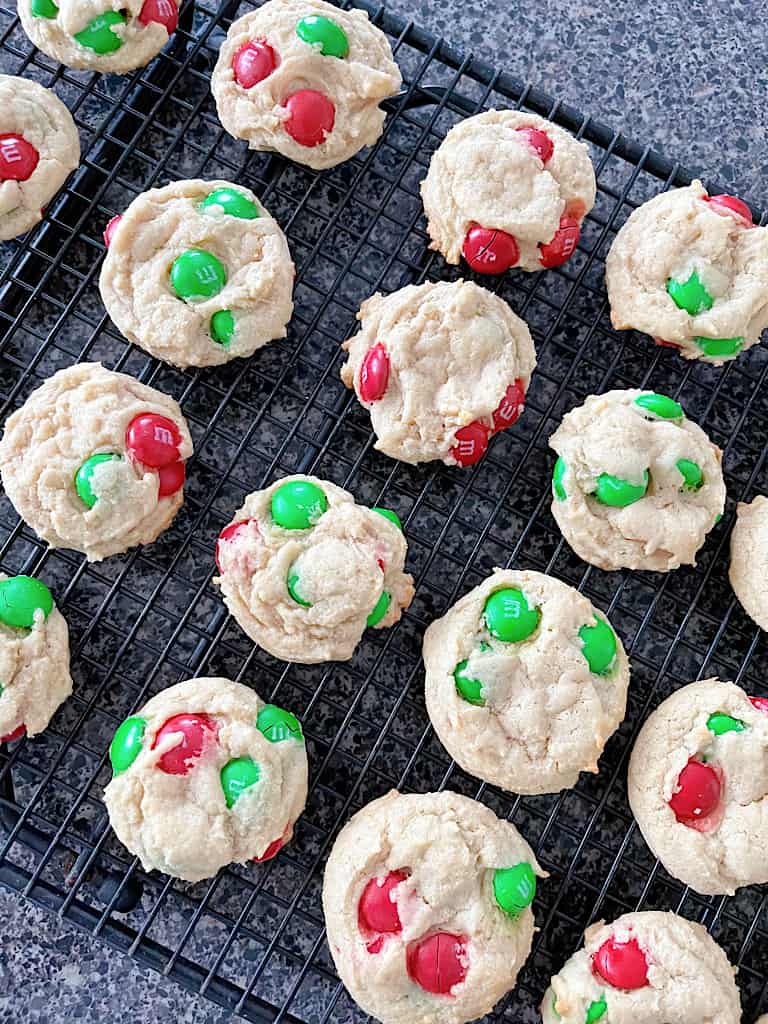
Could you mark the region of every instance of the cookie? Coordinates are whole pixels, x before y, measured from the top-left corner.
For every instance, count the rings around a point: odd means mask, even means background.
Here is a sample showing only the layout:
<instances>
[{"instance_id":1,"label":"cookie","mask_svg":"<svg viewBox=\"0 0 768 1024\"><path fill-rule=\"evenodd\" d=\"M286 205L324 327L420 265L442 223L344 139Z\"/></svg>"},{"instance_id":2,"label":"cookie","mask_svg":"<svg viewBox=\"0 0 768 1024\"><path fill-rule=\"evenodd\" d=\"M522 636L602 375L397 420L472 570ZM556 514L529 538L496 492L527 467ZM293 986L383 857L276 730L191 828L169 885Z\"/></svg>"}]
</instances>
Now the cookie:
<instances>
[{"instance_id":1,"label":"cookie","mask_svg":"<svg viewBox=\"0 0 768 1024\"><path fill-rule=\"evenodd\" d=\"M453 759L467 771L489 783L522 794L552 793L575 785L581 771L595 772L605 742L624 718L630 669L623 645L607 621L580 592L558 580L539 572L496 569L489 578L458 601L446 614L429 625L424 637L425 691L427 709L435 731Z\"/></svg>"},{"instance_id":2,"label":"cookie","mask_svg":"<svg viewBox=\"0 0 768 1024\"><path fill-rule=\"evenodd\" d=\"M554 467L552 513L566 540L580 558L607 571L625 568L666 572L684 564L695 564L696 553L723 512L726 492L721 469L721 453L700 427L686 418L680 403L654 392L635 390L617 390L587 398L584 404L568 412L548 442L559 456Z\"/></svg>"},{"instance_id":3,"label":"cookie","mask_svg":"<svg viewBox=\"0 0 768 1024\"><path fill-rule=\"evenodd\" d=\"M659 344L675 347L685 359L700 359L718 366L757 343L768 321L768 228L757 228L745 203L729 195L709 196L698 179L689 186L657 195L633 212L616 236L606 260L606 279L612 323L616 329L634 329L653 336Z\"/></svg>"},{"instance_id":4,"label":"cookie","mask_svg":"<svg viewBox=\"0 0 768 1024\"><path fill-rule=\"evenodd\" d=\"M704 895L733 894L739 886L768 883L768 864L764 855L768 840L768 698L748 697L736 684L711 679L686 685L665 700L647 720L637 738L630 760L628 790L630 804L646 843L671 875Z\"/></svg>"},{"instance_id":5,"label":"cookie","mask_svg":"<svg viewBox=\"0 0 768 1024\"><path fill-rule=\"evenodd\" d=\"M273 151L315 169L330 168L352 157L363 147L373 145L382 133L386 113L378 105L399 90L402 79L386 36L359 10L342 10L322 0L270 0L231 25L212 76L211 85L220 121L229 134L246 140L251 149Z\"/></svg>"},{"instance_id":6,"label":"cookie","mask_svg":"<svg viewBox=\"0 0 768 1024\"><path fill-rule=\"evenodd\" d=\"M363 302L357 317L362 330L342 346L350 355L340 374L346 386L354 389L360 402L370 410L372 425L377 437L375 448L394 458L413 464L438 458L448 465L471 466L486 452L491 436L515 423L523 410L526 393L537 357L528 327L501 298L471 282L459 281L407 286L387 296L377 294Z\"/></svg>"},{"instance_id":7,"label":"cookie","mask_svg":"<svg viewBox=\"0 0 768 1024\"><path fill-rule=\"evenodd\" d=\"M562 265L571 257L579 242L582 220L595 204L596 182L588 147L554 124L534 114L509 110L492 110L465 119L454 126L433 155L421 191L432 249L439 251L449 264L458 264L461 256L479 274L499 274L513 267L529 272Z\"/></svg>"},{"instance_id":8,"label":"cookie","mask_svg":"<svg viewBox=\"0 0 768 1024\"><path fill-rule=\"evenodd\" d=\"M534 925L531 907L536 891L536 876L545 877L531 850L512 824L499 819L488 807L457 793L403 794L393 791L357 812L339 834L327 862L323 887L323 902L328 942L339 976L359 1006L385 1024L460 1024L484 1015L512 987L531 947Z\"/></svg>"},{"instance_id":9,"label":"cookie","mask_svg":"<svg viewBox=\"0 0 768 1024\"><path fill-rule=\"evenodd\" d=\"M768 498L758 495L749 503L738 503L737 508L737 518L731 535L729 579L736 595L748 615L764 630L768 630Z\"/></svg>"},{"instance_id":10,"label":"cookie","mask_svg":"<svg viewBox=\"0 0 768 1024\"><path fill-rule=\"evenodd\" d=\"M222 678L196 678L174 685L151 699L141 710L121 723L109 747L113 778L103 793L111 826L128 851L139 858L145 870L156 870L192 882L208 878L230 863L263 862L276 855L292 837L294 825L306 803L308 767L302 729L294 715L278 706L265 703L245 685Z\"/></svg>"},{"instance_id":11,"label":"cookie","mask_svg":"<svg viewBox=\"0 0 768 1024\"><path fill-rule=\"evenodd\" d=\"M625 914L610 924L599 922L586 929L584 947L571 957L552 981L541 1006L543 1024L592 1024L600 1020L606 1024L667 1024L739 1024L741 1017L740 999L732 968L725 953L702 926L670 912L647 911Z\"/></svg>"},{"instance_id":12,"label":"cookie","mask_svg":"<svg viewBox=\"0 0 768 1024\"><path fill-rule=\"evenodd\" d=\"M121 74L146 65L166 44L177 27L181 0L59 0L58 4L53 0L18 0L18 11L24 31L36 47L53 59L72 68Z\"/></svg>"},{"instance_id":13,"label":"cookie","mask_svg":"<svg viewBox=\"0 0 768 1024\"><path fill-rule=\"evenodd\" d=\"M251 639L275 657L307 664L351 658L366 627L386 628L396 623L413 598L413 578L403 571L407 546L398 517L390 510L358 506L350 493L329 482L310 476L286 476L267 488L250 494L218 539L215 558L221 575L214 579L231 614Z\"/></svg>"},{"instance_id":14,"label":"cookie","mask_svg":"<svg viewBox=\"0 0 768 1024\"><path fill-rule=\"evenodd\" d=\"M0 473L5 490L17 513L51 547L68 548L83 552L89 561L97 561L140 544L150 544L171 522L182 503L186 460L192 453L192 441L179 405L171 398L125 374L109 371L97 363L84 363L58 371L31 394L22 407L8 418L0 445Z\"/></svg>"},{"instance_id":15,"label":"cookie","mask_svg":"<svg viewBox=\"0 0 768 1024\"><path fill-rule=\"evenodd\" d=\"M46 728L55 712L73 691L69 665L69 637L66 621L56 607L49 589L40 580L24 575L10 577L0 574L0 743L13 741L24 735L35 736Z\"/></svg>"},{"instance_id":16,"label":"cookie","mask_svg":"<svg viewBox=\"0 0 768 1024\"><path fill-rule=\"evenodd\" d=\"M99 280L102 299L115 325L130 340L153 355L179 367L219 365L239 356L248 356L273 339L284 337L293 308L292 296L294 268L283 231L248 188L225 181L186 180L140 194L120 217L112 220L105 233L108 249Z\"/></svg>"},{"instance_id":17,"label":"cookie","mask_svg":"<svg viewBox=\"0 0 768 1024\"><path fill-rule=\"evenodd\" d=\"M40 221L44 208L60 188L71 171L78 166L80 155L79 136L72 116L67 108L52 91L33 81L9 75L0 75L0 240L11 239L23 233Z\"/></svg>"}]
</instances>

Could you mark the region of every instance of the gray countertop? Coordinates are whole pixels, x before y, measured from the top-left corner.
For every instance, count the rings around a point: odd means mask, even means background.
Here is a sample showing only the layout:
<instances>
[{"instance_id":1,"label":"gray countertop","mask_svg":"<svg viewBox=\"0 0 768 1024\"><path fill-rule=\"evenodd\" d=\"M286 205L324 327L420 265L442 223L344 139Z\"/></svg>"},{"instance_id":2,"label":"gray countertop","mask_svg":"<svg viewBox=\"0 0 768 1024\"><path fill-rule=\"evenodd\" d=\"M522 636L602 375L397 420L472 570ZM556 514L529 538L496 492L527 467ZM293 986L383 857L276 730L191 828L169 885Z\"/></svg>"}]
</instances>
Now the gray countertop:
<instances>
[{"instance_id":1,"label":"gray countertop","mask_svg":"<svg viewBox=\"0 0 768 1024\"><path fill-rule=\"evenodd\" d=\"M634 138L651 144L688 168L761 207L766 203L764 176L768 81L768 35L754 31L768 13L766 0L675 0L650 2L553 0L519 3L494 0L392 0L390 8L443 35L450 42L537 85ZM0 890L0 919L3 923L3 941L0 947L0 1019L20 1023L72 1019L83 1021L215 1022L229 1018L223 1011L107 948L102 942Z\"/></svg>"}]
</instances>

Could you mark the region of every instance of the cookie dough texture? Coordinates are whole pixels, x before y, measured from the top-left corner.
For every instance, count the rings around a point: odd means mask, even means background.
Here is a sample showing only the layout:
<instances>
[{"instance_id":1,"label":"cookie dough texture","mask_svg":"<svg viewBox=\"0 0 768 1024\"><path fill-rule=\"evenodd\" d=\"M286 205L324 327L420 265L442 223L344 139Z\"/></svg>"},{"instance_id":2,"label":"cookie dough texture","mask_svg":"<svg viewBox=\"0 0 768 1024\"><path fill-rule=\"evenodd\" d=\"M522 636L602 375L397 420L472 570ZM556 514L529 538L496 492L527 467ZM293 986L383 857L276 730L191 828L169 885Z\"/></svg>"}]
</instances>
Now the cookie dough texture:
<instances>
[{"instance_id":1,"label":"cookie dough texture","mask_svg":"<svg viewBox=\"0 0 768 1024\"><path fill-rule=\"evenodd\" d=\"M764 630L768 630L768 498L759 495L749 503L739 503L737 507L737 518L731 537L729 578L735 594L749 616Z\"/></svg>"},{"instance_id":2,"label":"cookie dough texture","mask_svg":"<svg viewBox=\"0 0 768 1024\"><path fill-rule=\"evenodd\" d=\"M354 156L363 147L373 145L382 133L386 113L378 105L399 90L402 78L385 34L371 24L365 11L343 10L322 0L269 0L258 9L234 21L223 44L212 77L211 86L221 124L232 136L245 139L251 149L273 151L317 170L332 167ZM285 130L284 124L290 113L284 102L295 92L306 89L319 91L331 101L335 109L333 128L319 144L311 147L300 144ZM272 49L279 64L266 78L245 90L235 79L231 63L241 47L254 40L264 40ZM314 15L332 20L345 33L350 50L345 58L322 55L319 47L302 40L295 30L300 20Z\"/></svg>"},{"instance_id":3,"label":"cookie dough texture","mask_svg":"<svg viewBox=\"0 0 768 1024\"><path fill-rule=\"evenodd\" d=\"M115 775L103 793L111 824L119 840L133 855L138 856L145 870L156 870L192 882L208 878L229 863L244 863L262 856L272 843L289 835L306 802L308 768L303 739L292 736L273 743L255 726L264 702L248 686L217 677L203 677L180 682L152 698L137 714L146 721L142 749L130 767ZM184 739L179 732L164 736L153 750L156 734L171 717L187 713L208 715L214 720L217 732L209 734L201 753L186 774L170 774L157 767L160 758ZM231 759L251 757L259 767L259 781L243 790L231 807L227 806L220 772Z\"/></svg>"},{"instance_id":4,"label":"cookie dough texture","mask_svg":"<svg viewBox=\"0 0 768 1024\"><path fill-rule=\"evenodd\" d=\"M0 473L5 491L20 517L52 548L70 548L84 553L89 561L97 561L139 544L150 544L168 527L183 502L183 488L166 497L158 497L159 473L126 457L126 426L141 413L154 413L173 419L181 435L180 458L186 460L192 453L192 442L178 402L128 375L107 370L98 363L83 363L58 371L31 394L22 407L8 418L0 445ZM73 483L78 470L89 457L103 451L120 455L119 461L104 462L95 470L92 487L99 498L91 508L84 506Z\"/></svg>"},{"instance_id":5,"label":"cookie dough texture","mask_svg":"<svg viewBox=\"0 0 768 1024\"><path fill-rule=\"evenodd\" d=\"M639 390L617 390L587 398L584 404L568 412L548 442L565 464L560 488L554 487L552 513L564 537L580 558L607 571L625 568L665 572L695 561L696 554L724 508L725 490L721 467L721 452L699 426L684 417L665 419L652 415L635 403L639 396L650 393ZM647 470L649 480L644 496L623 508L602 504L593 497L601 474L607 473L635 485L642 485ZM680 460L694 461L703 473L703 484L697 491L683 487L684 479L676 466Z\"/></svg>"},{"instance_id":6,"label":"cookie dough texture","mask_svg":"<svg viewBox=\"0 0 768 1024\"><path fill-rule=\"evenodd\" d=\"M130 340L153 355L180 367L218 365L239 356L248 356L273 339L284 337L293 309L292 296L294 269L286 239L280 227L249 189L223 180L193 180L179 181L138 195L121 217L112 236L99 281L103 303L116 326ZM201 250L216 256L226 271L226 283L214 297L184 301L171 287L170 270L177 257L190 250ZM231 215L220 205L200 206L208 196L220 189L233 190L258 206L259 216L249 219ZM231 341L221 345L212 339L211 318L224 309L234 316L235 330Z\"/></svg>"},{"instance_id":7,"label":"cookie dough texture","mask_svg":"<svg viewBox=\"0 0 768 1024\"><path fill-rule=\"evenodd\" d=\"M18 135L35 148L39 157L37 165L28 178L22 181L7 179L0 182L0 240L11 239L23 233L40 221L44 208L60 188L71 171L78 166L80 155L79 136L72 116L67 108L52 91L31 80L7 75L0 75L0 135Z\"/></svg>"},{"instance_id":8,"label":"cookie dough texture","mask_svg":"<svg viewBox=\"0 0 768 1024\"><path fill-rule=\"evenodd\" d=\"M670 874L704 895L733 894L739 886L768 883L768 866L765 855L768 844L768 714L756 708L738 686L714 678L684 686L666 699L644 724L633 749L629 769L628 791L630 804L646 842ZM668 802L676 788L678 777L689 760L705 758L722 776L721 806L709 822L697 823L696 829L678 821ZM731 716L744 724L743 732L731 731L716 736L707 726L708 717L719 712Z\"/></svg>"},{"instance_id":9,"label":"cookie dough texture","mask_svg":"<svg viewBox=\"0 0 768 1024\"><path fill-rule=\"evenodd\" d=\"M462 120L449 131L445 139L433 155L421 191L432 248L440 252L449 264L458 264L467 230L474 225L502 230L515 237L520 253L517 267L527 271L542 270L539 246L551 242L564 214L581 221L595 203L596 181L587 146L558 126L534 114L509 110L492 110ZM535 128L545 133L555 147L545 165L520 132L523 128Z\"/></svg>"},{"instance_id":10,"label":"cookie dough texture","mask_svg":"<svg viewBox=\"0 0 768 1024\"><path fill-rule=\"evenodd\" d=\"M696 340L742 338L740 352L756 344L768 322L768 228L749 226L735 216L718 212L698 179L689 186L662 193L635 210L615 238L606 261L606 279L613 326L617 329L634 329L675 344L685 359L700 359L719 365L734 355L707 355ZM686 283L694 270L714 302L711 307L693 315L677 306L666 290L669 279Z\"/></svg>"},{"instance_id":11,"label":"cookie dough texture","mask_svg":"<svg viewBox=\"0 0 768 1024\"><path fill-rule=\"evenodd\" d=\"M146 65L168 43L169 35L164 25L156 21L145 24L139 17L145 0L56 0L58 12L55 18L37 17L32 14L32 0L18 0L18 11L24 31L36 47L53 59L71 68L121 74ZM75 37L95 19L107 12L122 13L125 22L111 26L110 31L121 41L121 45L111 52L99 54L92 48L81 44ZM162 0L166 4L180 7L181 0Z\"/></svg>"},{"instance_id":12,"label":"cookie dough texture","mask_svg":"<svg viewBox=\"0 0 768 1024\"><path fill-rule=\"evenodd\" d=\"M387 296L377 294L363 302L357 315L362 330L343 344L350 357L340 372L343 380L370 411L373 428L377 436L376 448L394 458L413 464L436 458L455 466L456 431L478 420L493 432L495 411L499 409L508 387L518 380L526 392L537 359L529 328L501 298L471 282L461 281L410 285ZM360 390L361 368L369 350L378 343L385 348L389 361L389 375L385 395L376 401L364 402Z\"/></svg>"},{"instance_id":13,"label":"cookie dough texture","mask_svg":"<svg viewBox=\"0 0 768 1024\"><path fill-rule=\"evenodd\" d=\"M628 659L617 636L617 653L609 671L600 676L590 670L578 630L604 618L585 597L566 584L539 572L498 570L429 626L424 637L425 691L427 709L436 733L450 754L466 771L506 790L524 794L552 793L576 784L580 771L594 771L606 741L623 720L630 673ZM484 623L483 610L488 597L502 588L521 589L530 607L540 609L539 627L527 640L509 644L493 638ZM467 702L457 690L454 670L466 660L466 676L482 681L482 707Z\"/></svg>"},{"instance_id":14,"label":"cookie dough texture","mask_svg":"<svg viewBox=\"0 0 768 1024\"><path fill-rule=\"evenodd\" d=\"M35 736L46 728L56 710L71 695L73 686L69 666L69 634L65 619L55 605L46 619L41 608L36 611L34 624L30 629L13 627L0 622L0 738L11 734L22 724L28 736ZM9 577L0 573L0 583Z\"/></svg>"},{"instance_id":15,"label":"cookie dough texture","mask_svg":"<svg viewBox=\"0 0 768 1024\"><path fill-rule=\"evenodd\" d=\"M230 540L220 540L216 551L221 575L213 580L221 589L226 606L248 636L274 656L291 662L310 663L351 659L366 627L367 619L385 592L391 596L387 612L376 624L376 629L392 626L410 604L414 591L412 576L403 571L408 546L401 530L378 512L356 504L353 495L334 484L309 476L284 477L265 489L250 494L230 524L245 523ZM285 484L306 480L323 490L329 508L308 529L285 529L274 522L271 512L272 495ZM295 572L299 595L310 607L298 603L288 591L288 578Z\"/></svg>"},{"instance_id":16,"label":"cookie dough texture","mask_svg":"<svg viewBox=\"0 0 768 1024\"><path fill-rule=\"evenodd\" d=\"M741 1017L740 999L732 968L724 952L701 925L687 920L671 912L646 911L623 915L610 924L600 922L586 929L584 946L568 960L560 972L554 976L541 1005L543 1024L584 1024L590 1006L604 998L608 1009L603 1018L611 1024L667 1024L739 1024ZM593 971L593 957L603 943L611 939L621 944L635 939L645 955L648 966L648 985L632 990L615 989Z\"/></svg>"},{"instance_id":17,"label":"cookie dough texture","mask_svg":"<svg viewBox=\"0 0 768 1024\"><path fill-rule=\"evenodd\" d=\"M367 1012L386 1024L460 1024L484 1015L513 985L530 950L534 924L530 907L513 919L501 910L493 896L493 870L527 862L542 876L531 850L511 823L498 819L490 809L453 791L421 795L391 792L360 810L340 832L327 862L323 890L323 902L329 946L340 977L356 1002ZM409 945L436 931L465 936L468 968L465 979L446 995L431 995L408 977L405 954ZM409 878L395 891L402 932L389 937L377 954L371 954L358 924L358 903L368 881L407 869Z\"/></svg>"}]
</instances>

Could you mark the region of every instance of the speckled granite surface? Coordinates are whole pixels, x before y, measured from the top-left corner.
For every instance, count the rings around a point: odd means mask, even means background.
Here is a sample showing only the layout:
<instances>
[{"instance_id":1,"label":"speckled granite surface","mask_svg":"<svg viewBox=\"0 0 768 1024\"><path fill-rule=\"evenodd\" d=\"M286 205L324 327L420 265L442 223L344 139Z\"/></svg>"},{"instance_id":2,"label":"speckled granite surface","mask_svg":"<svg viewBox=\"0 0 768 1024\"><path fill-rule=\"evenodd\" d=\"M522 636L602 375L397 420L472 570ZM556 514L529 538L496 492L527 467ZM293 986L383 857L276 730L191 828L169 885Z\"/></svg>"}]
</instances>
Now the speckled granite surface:
<instances>
[{"instance_id":1,"label":"speckled granite surface","mask_svg":"<svg viewBox=\"0 0 768 1024\"><path fill-rule=\"evenodd\" d=\"M416 3L394 0L390 8L447 37L455 46L471 49L490 63L500 65L642 141L651 142L686 165L761 206L766 202L760 187L764 161L763 143L768 117L764 100L768 83L768 42L751 28L768 14L768 3L761 0L679 0L639 4L619 1L587 3L570 0L544 0L523 3L486 0L420 0ZM194 998L174 984L112 952L99 941L0 890L0 1020L14 1020L16 1024L73 1019L86 1022L133 1021L215 1022L231 1018L207 1001Z\"/></svg>"}]
</instances>

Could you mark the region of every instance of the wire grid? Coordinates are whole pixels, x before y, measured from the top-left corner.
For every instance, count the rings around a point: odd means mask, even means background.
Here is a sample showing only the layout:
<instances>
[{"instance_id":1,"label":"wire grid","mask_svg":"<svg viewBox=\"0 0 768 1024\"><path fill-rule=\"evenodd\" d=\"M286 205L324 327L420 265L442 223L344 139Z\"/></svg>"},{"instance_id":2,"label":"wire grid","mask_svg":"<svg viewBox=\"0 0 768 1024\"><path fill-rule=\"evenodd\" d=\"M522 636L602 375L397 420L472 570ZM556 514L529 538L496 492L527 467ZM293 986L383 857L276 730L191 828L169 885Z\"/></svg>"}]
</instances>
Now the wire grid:
<instances>
[{"instance_id":1,"label":"wire grid","mask_svg":"<svg viewBox=\"0 0 768 1024\"><path fill-rule=\"evenodd\" d=\"M173 395L181 403L195 442L183 509L158 543L90 566L72 551L49 551L18 519L5 496L0 503L0 563L4 571L41 573L70 624L75 692L42 736L0 748L0 881L251 1021L347 1022L367 1019L339 985L325 941L320 900L323 862L337 831L356 809L392 787L422 792L447 786L481 800L520 828L549 874L534 907L539 931L517 987L488 1019L533 1022L549 978L580 943L585 924L641 907L672 909L704 923L736 964L747 1014L767 1008L768 927L764 895L754 886L729 899L700 897L669 877L652 859L628 812L625 785L626 760L641 723L664 696L694 678L717 674L765 695L768 657L765 639L736 603L726 578L727 544L736 501L768 490L765 456L768 356L758 345L722 370L683 361L640 336L610 330L602 268L609 244L632 209L659 190L687 182L687 174L653 153L361 0L356 0L389 35L406 84L377 147L322 175L246 148L222 133L209 95L209 75L228 22L254 5L186 3L175 40L150 67L123 79L65 70L32 48L11 11L0 10L0 69L51 85L73 111L83 142L83 161L35 231L2 249L0 371L3 418L51 373L78 360L99 359ZM418 187L432 152L460 117L494 106L517 106L546 115L590 143L600 190L575 256L560 270L481 280L498 291L531 326L539 360L520 423L495 438L485 459L470 471L400 464L374 452L368 417L341 384L339 343L353 331L358 303L374 291L461 275L428 251ZM424 627L499 564L548 571L576 586L608 614L630 653L633 671L627 718L605 750L599 774L558 795L522 799L481 784L455 767L435 738L425 713L420 647ZM182 679L205 673L242 680L301 715L310 759L310 796L292 843L267 865L231 866L209 882L189 885L144 872L111 835L102 802L108 744L118 723L151 695ZM145 189L175 178L224 177L253 188L285 228L297 267L296 310L287 338L228 366L181 373L127 344L106 318L96 284L105 222ZM214 539L248 492L291 472L312 472L351 489L360 502L396 508L404 522L418 594L398 627L367 633L350 663L313 666L286 665L255 648L229 618L211 586ZM666 574L606 573L584 566L564 544L549 513L550 435L564 412L595 391L642 385L674 395L722 448L729 496L726 514L701 552L698 566Z\"/></svg>"}]
</instances>

